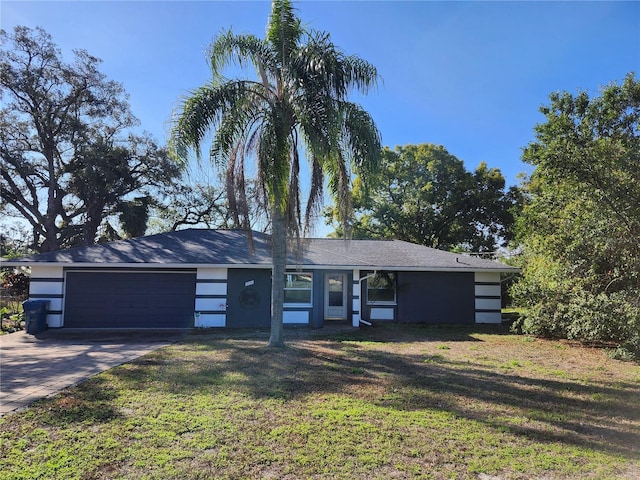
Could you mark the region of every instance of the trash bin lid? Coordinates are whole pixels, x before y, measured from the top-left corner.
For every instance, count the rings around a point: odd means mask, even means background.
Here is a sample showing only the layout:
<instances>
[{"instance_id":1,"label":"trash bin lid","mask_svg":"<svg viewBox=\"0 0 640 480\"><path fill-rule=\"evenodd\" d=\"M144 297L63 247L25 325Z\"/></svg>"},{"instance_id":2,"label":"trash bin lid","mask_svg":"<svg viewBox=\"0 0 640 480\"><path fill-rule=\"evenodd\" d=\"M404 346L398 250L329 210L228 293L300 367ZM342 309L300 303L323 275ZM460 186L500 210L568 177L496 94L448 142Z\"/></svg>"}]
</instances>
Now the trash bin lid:
<instances>
[{"instance_id":1,"label":"trash bin lid","mask_svg":"<svg viewBox=\"0 0 640 480\"><path fill-rule=\"evenodd\" d=\"M24 311L37 311L43 309L47 309L49 305L50 301L48 300L27 300L22 303Z\"/></svg>"}]
</instances>

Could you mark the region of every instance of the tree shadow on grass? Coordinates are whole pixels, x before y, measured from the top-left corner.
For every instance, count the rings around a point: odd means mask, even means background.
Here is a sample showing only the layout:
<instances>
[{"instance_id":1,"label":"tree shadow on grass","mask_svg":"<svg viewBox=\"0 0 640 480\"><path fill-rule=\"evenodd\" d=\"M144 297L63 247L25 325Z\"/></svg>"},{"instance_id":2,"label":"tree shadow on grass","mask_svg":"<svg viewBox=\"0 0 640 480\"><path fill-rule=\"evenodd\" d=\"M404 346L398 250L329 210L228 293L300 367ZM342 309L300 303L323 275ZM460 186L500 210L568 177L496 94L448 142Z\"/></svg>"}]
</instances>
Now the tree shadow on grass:
<instances>
[{"instance_id":1,"label":"tree shadow on grass","mask_svg":"<svg viewBox=\"0 0 640 480\"><path fill-rule=\"evenodd\" d=\"M344 341L391 342L414 342L418 341L431 342L441 341L458 342L482 342L475 335L482 334L504 335L509 333L508 328L498 325L463 325L459 326L450 325L406 324L391 323L370 327L342 329L333 333L331 327L317 330L311 334L314 338L338 341Z\"/></svg>"},{"instance_id":2,"label":"tree shadow on grass","mask_svg":"<svg viewBox=\"0 0 640 480\"><path fill-rule=\"evenodd\" d=\"M504 369L447 358L447 353L424 353L394 352L391 343L411 340L405 333L393 330L372 335L359 332L320 337L299 335L281 349L267 348L263 337L235 338L201 334L187 337L180 343L152 353L108 372L126 390L163 390L184 398L187 405L193 395L210 395L213 403L216 396L227 392L259 401L298 402L316 396L339 394L365 401L378 408L400 411L441 411L537 442L577 445L634 459L640 458L640 401L640 383L601 380L587 382L569 378L556 379L528 373L519 369ZM71 398L78 404L67 411L52 406L52 422L109 421L118 415L100 375L72 390ZM414 342L435 341L458 341L465 336L476 342L472 331L458 330L434 335L426 330L411 338Z\"/></svg>"},{"instance_id":3,"label":"tree shadow on grass","mask_svg":"<svg viewBox=\"0 0 640 480\"><path fill-rule=\"evenodd\" d=\"M113 400L118 396L115 390L109 386L107 379L97 375L72 388L66 389L52 397L36 401L33 406L41 406L42 408L39 418L43 423L50 425L62 425L74 423L88 423L92 424L109 422L121 417L119 410L114 404Z\"/></svg>"},{"instance_id":4,"label":"tree shadow on grass","mask_svg":"<svg viewBox=\"0 0 640 480\"><path fill-rule=\"evenodd\" d=\"M538 442L580 445L599 451L618 454L634 459L640 457L640 432L636 424L640 416L640 385L602 381L586 384L578 380L538 378L448 359L443 355L399 354L359 345L357 341L345 341L341 336L339 340L295 340L285 349L270 349L258 340L243 340L210 344L212 351L226 350L214 364L204 365L196 374L188 368L169 366L172 391L186 394L196 388L216 390L220 388L231 389L256 399L278 399L285 402L299 400L311 395L338 394L354 395L379 407L404 411L441 410Z\"/></svg>"}]
</instances>

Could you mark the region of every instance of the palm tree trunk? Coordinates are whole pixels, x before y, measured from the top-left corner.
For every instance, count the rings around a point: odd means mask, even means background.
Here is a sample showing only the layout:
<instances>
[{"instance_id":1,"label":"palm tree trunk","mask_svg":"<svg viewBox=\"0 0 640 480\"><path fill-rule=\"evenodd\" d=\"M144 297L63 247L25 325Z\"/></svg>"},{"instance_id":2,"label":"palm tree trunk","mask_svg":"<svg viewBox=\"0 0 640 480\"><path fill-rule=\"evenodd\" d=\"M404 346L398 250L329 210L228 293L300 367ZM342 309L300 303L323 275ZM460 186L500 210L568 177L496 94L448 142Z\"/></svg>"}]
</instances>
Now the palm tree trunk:
<instances>
[{"instance_id":1,"label":"palm tree trunk","mask_svg":"<svg viewBox=\"0 0 640 480\"><path fill-rule=\"evenodd\" d=\"M271 331L268 345L271 347L284 347L283 332L283 314L284 292L287 256L286 219L284 213L281 212L277 204L272 207L272 275L271 323Z\"/></svg>"}]
</instances>

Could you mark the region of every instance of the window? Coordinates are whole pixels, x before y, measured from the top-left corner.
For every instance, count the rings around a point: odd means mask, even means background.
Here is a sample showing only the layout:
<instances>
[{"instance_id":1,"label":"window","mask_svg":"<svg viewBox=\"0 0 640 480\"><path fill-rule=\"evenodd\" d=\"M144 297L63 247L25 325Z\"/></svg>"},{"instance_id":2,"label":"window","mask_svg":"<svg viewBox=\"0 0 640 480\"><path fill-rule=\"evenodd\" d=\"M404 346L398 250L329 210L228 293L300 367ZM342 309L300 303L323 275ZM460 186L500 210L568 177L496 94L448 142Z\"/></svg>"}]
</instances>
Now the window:
<instances>
[{"instance_id":1,"label":"window","mask_svg":"<svg viewBox=\"0 0 640 480\"><path fill-rule=\"evenodd\" d=\"M384 273L376 273L375 276L367 280L367 304L396 304L396 275L393 273L382 272Z\"/></svg>"},{"instance_id":2,"label":"window","mask_svg":"<svg viewBox=\"0 0 640 480\"><path fill-rule=\"evenodd\" d=\"M287 273L285 276L284 302L285 304L306 305L312 305L312 273Z\"/></svg>"}]
</instances>

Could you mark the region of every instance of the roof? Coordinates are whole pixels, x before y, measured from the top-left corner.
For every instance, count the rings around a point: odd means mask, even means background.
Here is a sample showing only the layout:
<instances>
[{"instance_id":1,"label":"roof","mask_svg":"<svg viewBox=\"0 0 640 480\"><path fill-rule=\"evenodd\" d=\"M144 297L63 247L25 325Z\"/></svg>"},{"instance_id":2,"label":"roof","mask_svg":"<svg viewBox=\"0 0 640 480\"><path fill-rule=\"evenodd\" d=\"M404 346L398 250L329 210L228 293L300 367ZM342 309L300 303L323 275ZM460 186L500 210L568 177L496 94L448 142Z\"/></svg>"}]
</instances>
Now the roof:
<instances>
[{"instance_id":1,"label":"roof","mask_svg":"<svg viewBox=\"0 0 640 480\"><path fill-rule=\"evenodd\" d=\"M253 252L249 247L248 233L241 230L214 230L188 229L143 237L32 255L2 262L7 266L55 265L61 266L106 267L124 266L175 267L229 266L267 268L271 266L270 236L253 231ZM518 269L498 262L465 255L452 253L398 240L304 239L302 256L290 256L289 265L293 267L383 269L429 271L433 270L510 272Z\"/></svg>"}]
</instances>

